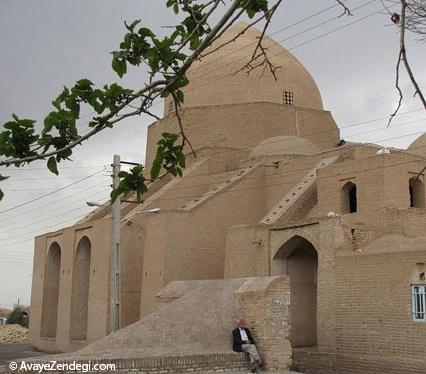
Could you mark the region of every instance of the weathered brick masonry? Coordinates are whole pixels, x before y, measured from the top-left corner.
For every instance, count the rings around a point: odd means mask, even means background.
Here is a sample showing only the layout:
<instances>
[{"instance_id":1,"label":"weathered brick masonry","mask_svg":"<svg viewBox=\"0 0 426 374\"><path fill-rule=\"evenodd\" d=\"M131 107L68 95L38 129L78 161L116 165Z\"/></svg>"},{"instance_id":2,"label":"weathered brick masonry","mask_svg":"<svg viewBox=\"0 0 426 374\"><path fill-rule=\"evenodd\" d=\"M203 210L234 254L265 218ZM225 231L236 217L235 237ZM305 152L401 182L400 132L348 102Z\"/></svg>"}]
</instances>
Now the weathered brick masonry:
<instances>
[{"instance_id":1,"label":"weathered brick masonry","mask_svg":"<svg viewBox=\"0 0 426 374\"><path fill-rule=\"evenodd\" d=\"M83 347L108 354L130 341L136 342L152 356L174 357L168 338L177 338L163 329L160 319L151 329L159 334L161 343L171 349L164 354L163 346L146 346L135 325L147 324L165 312L169 317L170 329L178 331L184 340L187 356L222 353L224 342L233 326L233 319L219 322L221 313L230 309L235 301L219 295L214 288L195 291L202 302L182 305L188 288L173 282L221 280L227 285L240 282L236 278L286 276L290 300L275 299L262 289L238 296L268 362L277 367L284 366L291 349L294 366L305 372L319 374L424 374L426 370L424 343L426 338L425 298L414 289L424 290L426 285L426 200L424 166L426 162L426 135L422 135L406 149L383 149L379 145L341 142L339 130L330 112L324 110L321 96L313 78L298 60L273 40L266 38L273 64L281 66L276 79L269 73L233 74L250 55L250 46L256 42L259 32L253 28L218 53L196 62L189 72L190 83L185 89L185 102L180 113L186 133L197 154L196 158L186 150L188 166L182 178L168 177L151 185L142 205L122 203L121 252L121 330L109 337L119 345L103 345L108 334L110 238L110 207L99 208L72 226L36 238L31 305L30 338L33 345L51 351L70 352ZM146 164L151 166L159 136L166 131L179 131L177 118L166 99L163 118L148 126ZM211 334L201 334L178 328L189 317L195 323L206 324ZM225 40L235 37L245 26L237 25L222 36ZM288 335L290 343L276 343ZM222 329L212 329L218 322Z\"/></svg>"}]
</instances>

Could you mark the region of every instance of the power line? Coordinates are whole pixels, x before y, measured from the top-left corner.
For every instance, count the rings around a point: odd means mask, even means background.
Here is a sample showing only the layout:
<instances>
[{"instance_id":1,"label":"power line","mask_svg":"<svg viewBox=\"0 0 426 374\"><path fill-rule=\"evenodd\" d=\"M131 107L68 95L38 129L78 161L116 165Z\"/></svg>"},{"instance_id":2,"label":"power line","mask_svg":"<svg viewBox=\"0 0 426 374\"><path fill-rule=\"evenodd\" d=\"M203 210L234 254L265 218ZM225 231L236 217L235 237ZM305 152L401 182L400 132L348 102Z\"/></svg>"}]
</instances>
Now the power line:
<instances>
[{"instance_id":1,"label":"power line","mask_svg":"<svg viewBox=\"0 0 426 374\"><path fill-rule=\"evenodd\" d=\"M382 12L382 9L368 14L364 16L353 21L338 27L317 36L294 46L274 54L269 55L269 58L275 57L293 50L317 40L321 39L335 32L349 27L353 25L363 21L373 16ZM222 76L215 77L215 81L220 80L233 75L228 73ZM236 63L233 60L232 63ZM278 43L282 41L278 41ZM394 7L395 5L391 6Z\"/></svg>"},{"instance_id":2,"label":"power line","mask_svg":"<svg viewBox=\"0 0 426 374\"><path fill-rule=\"evenodd\" d=\"M0 167L0 172L21 171L43 170L46 170L46 167L37 167L33 168L29 167L17 168L10 168L12 167L7 168L3 166L4 167ZM60 166L59 171L63 169L76 169L95 168L104 167L105 169L106 165L104 164L102 165L98 165L78 166L67 166L61 167Z\"/></svg>"},{"instance_id":3,"label":"power line","mask_svg":"<svg viewBox=\"0 0 426 374\"><path fill-rule=\"evenodd\" d=\"M57 218L74 211L80 210L83 208L87 208L87 206L82 206L84 207L75 208L62 212L59 214L53 216L49 216L49 217L44 219L31 222L28 226L27 224L26 227L36 225L36 224L51 220L52 219ZM0 229L0 233L2 234L13 231L20 230L22 229L22 222L21 222L19 227L6 230L4 230ZM104 190L88 196L87 198L91 198L93 196L99 196L101 193L103 198L105 194L105 192L110 190L111 189L106 189ZM5 227L9 227L11 226L7 226ZM2 240L1 236L0 240Z\"/></svg>"},{"instance_id":4,"label":"power line","mask_svg":"<svg viewBox=\"0 0 426 374\"><path fill-rule=\"evenodd\" d=\"M58 226L56 225L59 225L73 221L74 221L81 217L81 214L78 215L72 218L59 222L54 225L46 226L39 229L37 230L43 230ZM30 238L26 239L10 243L2 244L2 246L3 248L9 246L26 242L33 240L34 240L34 236L33 236ZM30 230L29 232L21 233L24 234L28 234L32 233ZM64 228L62 227L54 231L58 231L60 230ZM1 242L6 239L2 239L0 242ZM7 239L8 240L11 238Z\"/></svg>"},{"instance_id":5,"label":"power line","mask_svg":"<svg viewBox=\"0 0 426 374\"><path fill-rule=\"evenodd\" d=\"M35 189L3 189L4 192L9 192L7 193L14 192L30 192L47 191L51 191L56 189L54 188L37 188ZM84 189L88 186L85 186L83 187L73 187L76 189ZM95 187L98 185L92 185L94 186L89 186L90 187Z\"/></svg>"},{"instance_id":6,"label":"power line","mask_svg":"<svg viewBox=\"0 0 426 374\"><path fill-rule=\"evenodd\" d=\"M403 165L412 164L419 161L425 161L425 158L419 158L397 163L386 165L380 165L376 167L371 168L367 168L358 170L358 172L368 171ZM160 201L174 199L174 200L181 199L186 199L196 197L200 195L198 192L196 195L182 196L176 196L169 198L159 198L154 201ZM230 191L221 191L221 194L238 192L256 189L261 189L265 186L257 186L255 187L239 189L234 189ZM290 182L285 182L267 185L269 187L287 185L293 185L297 183L298 179ZM6 247L17 244L33 240L33 238L31 238L11 243L2 244L2 247ZM312 167L306 168L288 171L278 174L288 174L312 169ZM331 178L341 174L331 174L324 176L320 176L317 178ZM378 157L375 155L371 155L369 156L360 158L357 161L364 159L368 159L374 157ZM59 222L58 225L64 223L71 221L76 218L72 218L65 221ZM264 178L263 174L261 177ZM214 183L208 184L213 185ZM249 177L245 179L246 181Z\"/></svg>"},{"instance_id":7,"label":"power line","mask_svg":"<svg viewBox=\"0 0 426 374\"><path fill-rule=\"evenodd\" d=\"M369 131L358 132L349 136L357 136L362 134L371 133L378 131L388 130L387 128L374 129ZM383 139L378 139L377 141L389 140L418 134L419 132L407 134L396 137L392 137ZM365 123L370 123L374 121L382 119L382 118L371 120L355 123L344 127L346 128L359 125ZM426 120L426 119L422 119L403 123L392 127L393 128L401 126L404 126L408 124ZM219 151L221 152L216 152L203 155L204 156L212 156L228 151ZM275 142L292 142L293 140L292 138L288 138L290 139L278 140ZM401 115L415 112L416 110L404 112ZM316 133L332 131L332 130L325 130ZM186 187L177 187L174 189L183 189ZM189 178L193 176L188 176L185 178ZM324 142L329 142L329 139ZM315 132L310 135L316 134ZM298 146L293 148L299 148ZM229 159L225 160L229 162ZM23 215L19 215L20 218ZM202 185L196 185L199 186L204 186ZM316 144L323 143L320 142ZM387 117L382 117L385 118Z\"/></svg>"},{"instance_id":8,"label":"power line","mask_svg":"<svg viewBox=\"0 0 426 374\"><path fill-rule=\"evenodd\" d=\"M282 47L280 43L286 41L290 40L297 37L333 21L341 19L340 14L339 16L335 16L299 32L283 39L276 41L270 46L268 46L268 49L276 47ZM204 75L208 75L213 72L223 69L224 67L232 65L238 61L242 61L248 57L243 55L243 57L235 59L225 64L221 64L213 69L204 72L200 75L194 78L198 78ZM258 42L257 40L232 51L227 55L231 55L236 52L257 44ZM375 0L371 0L353 9L355 11L367 6L377 1ZM199 69L202 67L207 66L212 62L208 62L200 66L195 69ZM220 57L215 61L220 61L221 59ZM230 76L233 74L226 74ZM271 36L277 34L271 34ZM340 5L336 4L335 6ZM282 31L286 29L280 30ZM287 51L286 49L284 53Z\"/></svg>"},{"instance_id":9,"label":"power line","mask_svg":"<svg viewBox=\"0 0 426 374\"><path fill-rule=\"evenodd\" d=\"M344 126L344 128L355 126L366 123L370 123L378 120L388 118L386 117L380 117L382 118L378 118L371 120L360 122L355 123L347 126ZM388 129L375 129L370 131L355 133L357 134L353 134L350 136L355 136L367 133L370 133L378 131L386 130ZM405 123L393 126L392 128L420 121L418 120L415 121L407 122ZM410 110L412 111L402 112L401 115L403 115L411 113L418 111L419 110ZM407 135L398 136L397 138L413 135L413 134L405 134ZM208 154L208 156L210 156L223 152L216 152L214 153ZM284 140L291 141L292 141L291 137L290 139L286 139ZM388 138L385 140L390 140L395 138ZM320 131L323 132L327 132L331 130L327 130L325 131ZM176 187L176 189L181 189L178 187ZM278 141L282 142L282 139ZM76 195L74 194L73 194L69 196ZM97 187L95 186L90 186L93 187ZM23 215L19 215L20 217ZM420 119L423 120L425 119Z\"/></svg>"},{"instance_id":10,"label":"power line","mask_svg":"<svg viewBox=\"0 0 426 374\"><path fill-rule=\"evenodd\" d=\"M359 135L371 133L379 131L384 131L392 129L414 123L417 123L422 121L426 121L426 118L421 118L411 121L410 121L387 128L380 128L366 131L362 131L352 134L347 135L349 138L353 136L359 136ZM402 135L400 136L374 140L368 142L370 143L396 139L409 136L421 134L425 132L423 130L418 132ZM322 130L310 133L305 135L305 139L310 140L306 136L320 135L321 134L332 133L336 131L336 129L329 129L325 130ZM211 152L202 154L202 157L209 157L230 152L226 149L224 150ZM291 143L295 140L290 136L286 139L280 139L271 141L267 144L280 143ZM354 123L354 124L342 127L339 129L345 129L351 127L356 127L362 124L372 122L370 119L369 121ZM326 139L321 141L317 141L312 144L320 146L323 145L327 145L330 141L330 139ZM219 162L226 163L226 162L240 160L240 158L228 158L224 160L219 160L215 162ZM300 149L299 145L292 146L286 147L287 151L294 149ZM404 112L407 114L413 112L412 111L408 112ZM293 135L297 137L299 135ZM245 149L239 149L241 151Z\"/></svg>"},{"instance_id":11,"label":"power line","mask_svg":"<svg viewBox=\"0 0 426 374\"><path fill-rule=\"evenodd\" d=\"M36 209L37 209L40 214L40 210L44 210L46 208L51 208L51 206L49 205L43 205L41 206L37 206L33 207L33 209L29 211L20 213L10 217L8 217L7 222L10 222L10 220L15 218L19 218L21 222L23 216L25 216L29 214L33 214L35 208ZM85 190L81 191L77 191L71 194L65 196L61 196L61 199L59 203L62 203L63 201L68 199L76 195L79 195L80 199L77 199L80 200L83 193L93 188L101 186L101 185L106 182L103 181L98 184L94 186L89 187ZM57 210L64 207L65 206L58 206L58 201L54 201L55 208L53 209ZM4 220L0 220L0 223L6 222L6 219L2 219ZM66 204L65 207L70 205L71 204ZM71 202L76 201L76 200L71 200Z\"/></svg>"},{"instance_id":12,"label":"power line","mask_svg":"<svg viewBox=\"0 0 426 374\"><path fill-rule=\"evenodd\" d=\"M383 9L379 9L381 10L376 11L349 23L339 27L333 29L327 32L315 37L310 39L291 48L284 50L268 57L274 57L300 47L317 40L329 35L335 32L343 29L365 20L374 15L381 13ZM204 81L204 86L208 86L210 83L227 78L232 76L234 74L228 73L221 76L213 76L211 80ZM226 64L223 64L214 69L211 70L203 74L207 74L213 72L231 64L233 64L239 60L243 61L243 57L232 61ZM370 1L358 7L353 9L358 9L362 7L367 6L375 1ZM160 101L152 105L152 107L159 105L164 103ZM331 20L328 20L316 26L317 27L329 22ZM279 45L280 41L277 41L275 45ZM299 36L302 33L298 33ZM395 7L396 5L390 6ZM288 39L283 40L289 40Z\"/></svg>"},{"instance_id":13,"label":"power line","mask_svg":"<svg viewBox=\"0 0 426 374\"><path fill-rule=\"evenodd\" d=\"M340 6L340 4L336 4L313 14L300 20L269 35L272 36L289 29L305 21L313 18L333 8ZM337 16L330 19L315 26L311 27L292 36L284 39L281 41L289 40L304 33L327 23L333 20L339 19L341 16ZM353 10L357 10L366 6L376 1L377 0L372 0L353 9ZM258 42L253 42L249 44L229 53L232 54L238 51ZM153 107L159 105L163 103L162 101L158 101L158 102L150 106ZM91 112L80 118L88 117L95 112ZM215 61L211 61L204 64L203 66L209 65ZM230 64L230 63L218 67L220 69ZM219 77L218 80L231 75L227 73L227 75L223 77ZM217 68L207 72L208 73L217 70ZM280 41L274 44L278 46ZM211 83L207 80L206 84ZM232 61L231 64L235 62L236 61ZM198 69L197 67L192 70ZM79 126L83 125L82 122ZM319 39L318 37L314 40ZM86 125L90 122L87 122ZM293 48L297 48L297 46Z\"/></svg>"},{"instance_id":14,"label":"power line","mask_svg":"<svg viewBox=\"0 0 426 374\"><path fill-rule=\"evenodd\" d=\"M62 180L79 179L87 175L79 175L77 176L72 176L58 177L38 178L17 178L13 177L13 180L14 182L19 181L41 181ZM104 178L104 176L96 176L92 178ZM44 169L47 170L47 169L48 168Z\"/></svg>"},{"instance_id":15,"label":"power line","mask_svg":"<svg viewBox=\"0 0 426 374\"><path fill-rule=\"evenodd\" d=\"M425 158L421 158L417 159L413 159L408 161L386 165L381 165L377 167L362 169L357 171L367 171L381 169L407 164L414 163L420 161L425 161ZM189 195L175 196L167 198L159 198L154 201L185 199L196 197L200 195L200 193L193 195ZM289 174L296 173L304 171L308 171L312 169L312 165L311 167L306 168L287 170L281 173L275 173L278 174ZM226 193L243 191L261 188L264 188L264 186L256 186L258 187L251 188L235 189L231 191L221 191L221 194ZM269 185L269 186L294 185L300 178L294 181L278 183ZM264 178L264 175L256 177L246 177L244 180L246 181L252 179L260 178ZM358 158L357 161L364 159L368 159L373 157L377 157L377 155L370 155L370 156ZM331 174L320 178L331 178L341 174ZM7 243L1 246L3 247L8 246L18 243L22 243L22 241L13 243ZM203 185L193 185L195 186L186 187L187 190L194 187L199 187ZM214 185L214 183L204 184L205 186L209 186ZM66 220L57 224L59 224L70 221L70 219ZM400 137L395 137L391 139L399 138ZM401 135L404 136L409 136L407 135ZM28 239L27 241L33 239Z\"/></svg>"},{"instance_id":16,"label":"power line","mask_svg":"<svg viewBox=\"0 0 426 374\"><path fill-rule=\"evenodd\" d=\"M56 190L36 198L17 205L15 206L2 211L0 211L0 214L5 213L23 206L27 205L44 198L52 195L65 189L77 184L94 176L106 170L106 168L103 169L92 174L77 181L60 188Z\"/></svg>"},{"instance_id":17,"label":"power line","mask_svg":"<svg viewBox=\"0 0 426 374\"><path fill-rule=\"evenodd\" d=\"M272 38L271 37L282 32L290 29L300 24L332 9L338 7L342 6L337 3L310 15L295 22L270 34L265 36ZM231 51L226 55L232 55L248 47L256 45L258 41L254 41ZM191 69L194 72L203 67L203 68L216 62L222 60L222 58L218 58L211 61L204 62L202 66L195 67ZM340 17L333 17L332 20L339 18ZM307 31L302 31L303 33ZM222 66L227 66L226 64ZM199 77L198 75L194 77ZM212 72L208 71L207 73Z\"/></svg>"}]
</instances>

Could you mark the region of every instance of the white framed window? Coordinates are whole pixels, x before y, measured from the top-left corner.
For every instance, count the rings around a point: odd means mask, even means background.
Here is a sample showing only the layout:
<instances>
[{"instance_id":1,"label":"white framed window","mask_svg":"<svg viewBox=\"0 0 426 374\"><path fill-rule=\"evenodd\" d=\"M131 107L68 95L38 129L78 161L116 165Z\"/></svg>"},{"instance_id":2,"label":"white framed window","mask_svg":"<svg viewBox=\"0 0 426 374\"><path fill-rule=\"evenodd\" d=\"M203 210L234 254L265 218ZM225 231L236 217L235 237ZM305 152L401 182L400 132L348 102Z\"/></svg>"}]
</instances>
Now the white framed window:
<instances>
[{"instance_id":1,"label":"white framed window","mask_svg":"<svg viewBox=\"0 0 426 374\"><path fill-rule=\"evenodd\" d=\"M283 101L285 105L289 105L290 106L294 105L294 96L293 92L289 91L283 91Z\"/></svg>"},{"instance_id":2,"label":"white framed window","mask_svg":"<svg viewBox=\"0 0 426 374\"><path fill-rule=\"evenodd\" d=\"M413 321L422 322L426 322L426 285L411 285L412 299L412 311Z\"/></svg>"}]
</instances>

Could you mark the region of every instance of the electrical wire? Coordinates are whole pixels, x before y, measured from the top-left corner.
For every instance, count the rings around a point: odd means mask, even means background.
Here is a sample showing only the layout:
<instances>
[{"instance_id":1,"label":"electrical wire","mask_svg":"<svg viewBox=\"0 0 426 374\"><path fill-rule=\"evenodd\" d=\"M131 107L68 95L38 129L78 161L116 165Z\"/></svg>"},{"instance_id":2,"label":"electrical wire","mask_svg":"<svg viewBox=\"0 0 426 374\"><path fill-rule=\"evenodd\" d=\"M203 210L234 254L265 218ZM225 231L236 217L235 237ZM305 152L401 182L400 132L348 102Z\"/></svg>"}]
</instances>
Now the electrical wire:
<instances>
[{"instance_id":1,"label":"electrical wire","mask_svg":"<svg viewBox=\"0 0 426 374\"><path fill-rule=\"evenodd\" d=\"M53 216L48 216L50 217L41 220L33 221L29 224L31 225L26 225L26 227L35 225L55 218L62 217L66 214L85 208L87 208L87 206L82 206L84 207L74 208L70 210L64 211L58 214ZM6 230L3 230L3 226L0 230L0 234L8 233L13 231L22 230L23 221L22 223L21 221L20 227L15 228ZM105 193L111 189L104 189L104 190L100 192L96 192L96 193L89 196L86 198L89 198L93 196L99 196L102 192L102 196L106 198ZM0 236L0 241L3 240L2 236L1 238Z\"/></svg>"},{"instance_id":2,"label":"electrical wire","mask_svg":"<svg viewBox=\"0 0 426 374\"><path fill-rule=\"evenodd\" d=\"M44 198L52 195L58 192L75 185L79 183L105 171L107 169L105 168L92 174L77 181L60 188L56 190L36 198L17 205L13 207L0 211L0 214L2 214L21 207L27 205Z\"/></svg>"},{"instance_id":3,"label":"electrical wire","mask_svg":"<svg viewBox=\"0 0 426 374\"><path fill-rule=\"evenodd\" d=\"M364 172L374 170L384 169L397 166L412 164L421 161L425 162L425 158L421 157L423 158L413 159L406 161L384 165L380 165L376 167L370 168L366 168L357 170L357 172ZM159 198L154 201L161 201L173 199L173 200L182 199L190 199L195 197L199 197L199 192L195 195L175 196L168 198ZM266 187L262 185L263 186L259 186L248 188L236 189L225 191L221 191L220 194L240 192L250 190L263 189ZM273 184L269 184L267 188L272 187L288 185L294 185L300 178L296 180L289 182L290 181ZM298 172L306 170L307 171L311 170L313 166L307 168L288 170L282 173L275 173L278 174L289 174ZM33 240L33 238L26 239L10 243L6 243L1 245L2 248L21 243L26 242ZM336 174L331 174L323 176L318 176L318 179L334 178L334 177L342 175L340 173ZM377 155L369 155L371 156L362 157L356 160L359 162L364 159L369 159L373 157L377 157ZM58 225L64 223L68 222L76 218L72 218L58 223ZM256 178L264 178L264 175L255 177ZM250 177L246 177L243 181L247 181ZM209 184L212 185L213 183Z\"/></svg>"}]
</instances>

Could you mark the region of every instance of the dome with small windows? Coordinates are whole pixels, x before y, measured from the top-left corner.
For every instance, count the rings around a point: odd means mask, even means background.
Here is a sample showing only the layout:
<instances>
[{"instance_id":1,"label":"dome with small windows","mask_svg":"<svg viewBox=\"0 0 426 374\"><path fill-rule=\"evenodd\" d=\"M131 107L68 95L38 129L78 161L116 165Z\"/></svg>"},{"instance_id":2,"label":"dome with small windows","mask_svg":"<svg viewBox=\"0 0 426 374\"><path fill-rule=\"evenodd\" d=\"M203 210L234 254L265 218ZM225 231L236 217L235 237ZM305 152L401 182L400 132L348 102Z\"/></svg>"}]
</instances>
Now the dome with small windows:
<instances>
[{"instance_id":1,"label":"dome with small windows","mask_svg":"<svg viewBox=\"0 0 426 374\"><path fill-rule=\"evenodd\" d=\"M264 44L267 49L268 58L276 69L276 80L268 66L256 68L248 74L241 70L249 60L255 49L261 32L253 27L241 34L247 26L243 21L228 30L205 52L206 56L192 65L187 74L190 82L188 86L184 88L185 100L183 107L196 107L261 102L269 102L314 109L323 110L323 104L319 90L311 75L298 60L278 43L268 37L264 37ZM165 103L165 114L170 113L174 108L169 97ZM219 45L231 40L237 36L239 37L218 50L214 51ZM263 58L259 57L254 64L259 63Z\"/></svg>"}]
</instances>

